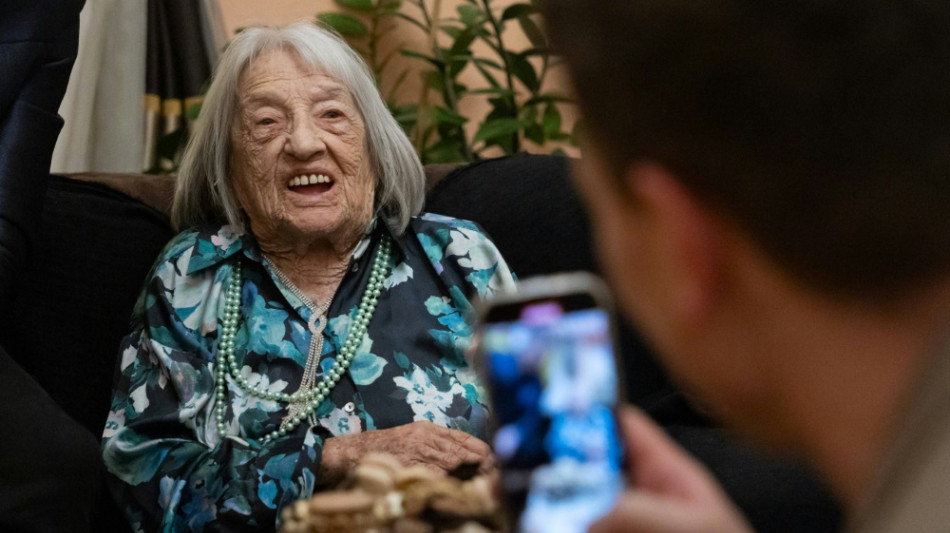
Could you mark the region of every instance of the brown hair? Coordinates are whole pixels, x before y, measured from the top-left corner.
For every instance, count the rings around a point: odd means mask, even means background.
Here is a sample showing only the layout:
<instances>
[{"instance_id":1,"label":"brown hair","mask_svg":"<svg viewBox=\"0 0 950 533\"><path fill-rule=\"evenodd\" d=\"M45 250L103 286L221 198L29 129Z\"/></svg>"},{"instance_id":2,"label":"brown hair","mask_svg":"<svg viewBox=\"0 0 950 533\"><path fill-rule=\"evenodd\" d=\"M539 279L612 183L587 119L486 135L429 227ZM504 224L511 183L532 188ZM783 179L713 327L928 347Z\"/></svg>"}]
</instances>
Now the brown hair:
<instances>
[{"instance_id":1,"label":"brown hair","mask_svg":"<svg viewBox=\"0 0 950 533\"><path fill-rule=\"evenodd\" d=\"M670 168L694 193L742 225L763 250L794 275L820 290L851 296L882 298L947 274L950 263L950 4L947 0L610 0L547 0L545 10L552 39L569 64L591 137L617 175L636 160L653 160Z\"/></svg>"}]
</instances>

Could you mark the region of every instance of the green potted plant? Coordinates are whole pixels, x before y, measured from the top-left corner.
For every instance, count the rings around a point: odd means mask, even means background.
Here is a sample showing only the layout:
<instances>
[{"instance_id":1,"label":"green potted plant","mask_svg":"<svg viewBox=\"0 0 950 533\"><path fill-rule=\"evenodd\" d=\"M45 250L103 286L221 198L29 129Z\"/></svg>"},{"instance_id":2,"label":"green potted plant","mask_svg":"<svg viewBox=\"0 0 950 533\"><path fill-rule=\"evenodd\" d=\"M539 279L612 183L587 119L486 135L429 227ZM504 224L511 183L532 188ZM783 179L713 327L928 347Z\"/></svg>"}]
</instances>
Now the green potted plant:
<instances>
[{"instance_id":1,"label":"green potted plant","mask_svg":"<svg viewBox=\"0 0 950 533\"><path fill-rule=\"evenodd\" d=\"M545 80L558 59L552 55L547 38L537 22L539 0L512 4L503 9L494 8L491 0L464 0L451 17L441 17L441 0L334 0L341 10L317 14L317 19L340 33L362 54L379 81L390 87L386 96L392 112L411 138L425 163L464 162L500 153L509 154L523 150L527 142L541 147L551 142L574 144L574 136L565 130L560 105L570 105L570 98L545 87ZM422 87L417 98L406 101L397 92L411 70L393 61L397 54L422 62ZM459 112L463 98L487 98L488 110L482 117L472 119ZM418 32L426 44L424 51L412 50L395 41L405 28ZM515 23L527 38L528 46L512 50L506 31ZM467 70L477 73L471 86L472 74L463 75ZM477 126L468 126L475 119Z\"/></svg>"}]
</instances>

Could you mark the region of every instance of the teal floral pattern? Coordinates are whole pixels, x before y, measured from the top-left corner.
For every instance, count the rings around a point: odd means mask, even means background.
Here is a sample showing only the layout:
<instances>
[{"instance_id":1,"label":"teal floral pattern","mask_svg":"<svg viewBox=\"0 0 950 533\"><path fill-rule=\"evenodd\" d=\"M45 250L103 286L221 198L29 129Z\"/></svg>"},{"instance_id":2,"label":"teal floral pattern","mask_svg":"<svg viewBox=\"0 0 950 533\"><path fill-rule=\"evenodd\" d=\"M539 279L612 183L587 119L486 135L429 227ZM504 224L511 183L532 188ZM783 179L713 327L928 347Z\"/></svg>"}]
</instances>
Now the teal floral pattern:
<instances>
[{"instance_id":1,"label":"teal floral pattern","mask_svg":"<svg viewBox=\"0 0 950 533\"><path fill-rule=\"evenodd\" d=\"M133 317L133 332L123 340L119 351L117 379L103 437L103 454L111 490L136 531L254 531L276 529L281 508L320 489L316 484L323 443L329 438L425 420L484 438L488 414L481 385L463 356L471 341L471 301L513 284L513 276L492 242L471 222L426 213L412 220L405 234L395 239L389 272L367 333L345 376L310 418L286 436L264 443L263 437L280 426L288 405L247 395L228 378L227 437L219 437L214 414L215 364L223 320L224 297L234 266L241 261L244 277L235 352L243 376L252 384L273 392L293 393L300 384L312 335L307 326L311 310L284 285L261 255L253 236L229 227L185 231L170 242L152 270ZM333 364L349 330L370 274L372 257L385 229L380 223L366 236L355 254L328 311L317 381Z\"/></svg>"}]
</instances>

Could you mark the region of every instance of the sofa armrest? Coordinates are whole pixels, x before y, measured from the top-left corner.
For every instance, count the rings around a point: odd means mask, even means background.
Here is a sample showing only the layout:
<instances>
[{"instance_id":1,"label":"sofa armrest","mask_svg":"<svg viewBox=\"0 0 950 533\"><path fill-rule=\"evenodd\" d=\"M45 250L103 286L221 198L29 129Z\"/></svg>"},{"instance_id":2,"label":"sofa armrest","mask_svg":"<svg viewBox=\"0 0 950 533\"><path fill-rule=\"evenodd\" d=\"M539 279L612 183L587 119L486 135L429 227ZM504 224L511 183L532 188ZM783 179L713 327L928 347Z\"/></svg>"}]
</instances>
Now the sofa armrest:
<instances>
[{"instance_id":1,"label":"sofa armrest","mask_svg":"<svg viewBox=\"0 0 950 533\"><path fill-rule=\"evenodd\" d=\"M131 174L88 172L86 173L76 173L63 175L67 178L87 182L100 183L125 194L140 201L162 213L169 215L174 191L175 175Z\"/></svg>"}]
</instances>

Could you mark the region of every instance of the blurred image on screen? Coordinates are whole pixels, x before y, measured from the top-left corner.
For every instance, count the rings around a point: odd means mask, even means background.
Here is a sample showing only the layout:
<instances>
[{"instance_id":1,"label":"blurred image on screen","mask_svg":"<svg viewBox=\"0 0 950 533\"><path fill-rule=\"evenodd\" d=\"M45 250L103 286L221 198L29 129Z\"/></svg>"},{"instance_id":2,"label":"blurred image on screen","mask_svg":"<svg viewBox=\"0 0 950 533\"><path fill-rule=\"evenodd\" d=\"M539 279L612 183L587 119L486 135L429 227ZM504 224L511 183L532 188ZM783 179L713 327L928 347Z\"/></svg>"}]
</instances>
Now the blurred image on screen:
<instances>
[{"instance_id":1,"label":"blurred image on screen","mask_svg":"<svg viewBox=\"0 0 950 533\"><path fill-rule=\"evenodd\" d=\"M489 324L483 338L484 352L489 359L490 379L497 429L493 444L502 469L502 481L510 505L520 510L519 530L525 533L572 533L586 531L589 524L610 510L623 487L621 471L621 450L612 410L617 400L617 381L606 312L597 308L565 312L557 302L541 302L524 307L519 321Z\"/></svg>"}]
</instances>

